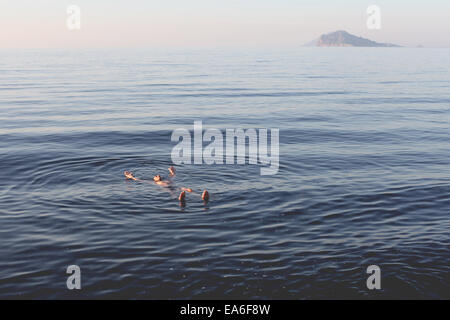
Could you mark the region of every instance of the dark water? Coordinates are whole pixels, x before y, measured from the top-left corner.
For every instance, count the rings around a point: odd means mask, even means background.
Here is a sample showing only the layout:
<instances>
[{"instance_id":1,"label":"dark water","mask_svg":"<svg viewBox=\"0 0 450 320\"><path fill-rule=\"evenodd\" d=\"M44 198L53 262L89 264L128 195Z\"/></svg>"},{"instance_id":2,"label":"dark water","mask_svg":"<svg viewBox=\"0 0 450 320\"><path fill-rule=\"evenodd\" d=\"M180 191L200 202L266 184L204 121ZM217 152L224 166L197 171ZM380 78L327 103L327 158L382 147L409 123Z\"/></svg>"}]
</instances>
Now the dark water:
<instances>
[{"instance_id":1,"label":"dark water","mask_svg":"<svg viewBox=\"0 0 450 320\"><path fill-rule=\"evenodd\" d=\"M450 51L446 49L343 48L339 49L306 48L292 51L35 51L3 51L0 56L0 296L8 298L288 298L450 298L450 215ZM150 184L125 181L122 172L127 168L143 179L167 171L174 142L169 141L173 129L183 127L192 129L194 120L202 120L205 128L280 128L280 171L275 176L260 176L259 165L185 165L178 167L177 183L197 190L208 189L212 199L207 206L190 195L184 209L163 188ZM74 292L66 289L67 265L79 264L82 274L82 290ZM381 291L369 291L366 286L366 268L373 263L381 268Z\"/></svg>"}]
</instances>

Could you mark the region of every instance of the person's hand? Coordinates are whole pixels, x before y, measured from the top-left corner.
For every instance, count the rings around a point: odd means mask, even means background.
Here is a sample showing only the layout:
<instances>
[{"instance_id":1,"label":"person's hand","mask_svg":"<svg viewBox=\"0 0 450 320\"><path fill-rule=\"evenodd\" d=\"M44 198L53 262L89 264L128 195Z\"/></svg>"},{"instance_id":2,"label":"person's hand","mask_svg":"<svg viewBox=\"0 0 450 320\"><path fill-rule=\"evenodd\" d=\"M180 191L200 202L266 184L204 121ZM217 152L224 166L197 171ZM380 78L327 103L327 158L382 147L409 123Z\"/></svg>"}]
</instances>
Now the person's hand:
<instances>
[{"instance_id":1,"label":"person's hand","mask_svg":"<svg viewBox=\"0 0 450 320\"><path fill-rule=\"evenodd\" d=\"M124 174L127 179L138 180L133 176L132 172L128 171L124 171Z\"/></svg>"}]
</instances>

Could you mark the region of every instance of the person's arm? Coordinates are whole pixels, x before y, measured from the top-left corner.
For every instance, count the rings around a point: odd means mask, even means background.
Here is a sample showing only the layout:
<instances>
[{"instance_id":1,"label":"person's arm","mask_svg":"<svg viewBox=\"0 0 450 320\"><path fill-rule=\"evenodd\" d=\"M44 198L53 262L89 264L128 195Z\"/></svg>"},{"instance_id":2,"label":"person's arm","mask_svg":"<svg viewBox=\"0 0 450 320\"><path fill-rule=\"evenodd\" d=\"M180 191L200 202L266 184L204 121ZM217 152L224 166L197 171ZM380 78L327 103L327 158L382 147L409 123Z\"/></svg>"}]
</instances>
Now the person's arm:
<instances>
[{"instance_id":1,"label":"person's arm","mask_svg":"<svg viewBox=\"0 0 450 320\"><path fill-rule=\"evenodd\" d=\"M170 173L169 177L167 178L171 181L175 178L176 174L176 169L172 166L168 168L168 169Z\"/></svg>"},{"instance_id":2,"label":"person's arm","mask_svg":"<svg viewBox=\"0 0 450 320\"><path fill-rule=\"evenodd\" d=\"M140 179L134 177L133 173L129 171L125 171L124 174L127 179L130 179L136 181L140 181Z\"/></svg>"}]
</instances>

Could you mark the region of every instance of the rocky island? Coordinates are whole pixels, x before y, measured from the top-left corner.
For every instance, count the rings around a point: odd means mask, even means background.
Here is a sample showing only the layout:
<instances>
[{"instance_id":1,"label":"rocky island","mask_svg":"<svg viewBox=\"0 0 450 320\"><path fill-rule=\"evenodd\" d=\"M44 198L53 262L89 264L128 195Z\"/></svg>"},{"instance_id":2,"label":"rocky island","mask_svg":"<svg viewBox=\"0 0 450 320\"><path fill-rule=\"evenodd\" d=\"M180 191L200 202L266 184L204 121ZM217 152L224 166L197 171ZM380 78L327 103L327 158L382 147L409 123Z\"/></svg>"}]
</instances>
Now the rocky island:
<instances>
[{"instance_id":1,"label":"rocky island","mask_svg":"<svg viewBox=\"0 0 450 320\"><path fill-rule=\"evenodd\" d=\"M319 38L307 44L306 46L329 47L402 47L394 44L386 43L380 43L364 38L353 35L345 31L341 30L321 35Z\"/></svg>"}]
</instances>

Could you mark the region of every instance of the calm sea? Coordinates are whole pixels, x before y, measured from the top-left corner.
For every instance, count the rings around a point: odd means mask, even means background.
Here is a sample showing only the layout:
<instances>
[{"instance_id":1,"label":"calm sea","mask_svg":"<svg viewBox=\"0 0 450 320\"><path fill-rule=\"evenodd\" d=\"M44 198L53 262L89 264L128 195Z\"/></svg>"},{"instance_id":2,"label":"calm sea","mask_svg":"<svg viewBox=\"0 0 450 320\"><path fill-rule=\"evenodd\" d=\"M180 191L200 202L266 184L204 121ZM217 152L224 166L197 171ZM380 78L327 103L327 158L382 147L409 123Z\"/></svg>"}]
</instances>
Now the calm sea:
<instances>
[{"instance_id":1,"label":"calm sea","mask_svg":"<svg viewBox=\"0 0 450 320\"><path fill-rule=\"evenodd\" d=\"M242 50L167 50L53 50L1 51L0 57L0 298L223 298L260 298L283 299L325 298L450 298L450 49L364 48L303 48L283 51ZM258 165L178 165L177 185L210 190L211 200L207 206L190 194L184 208L164 188L151 184L126 181L122 171L131 169L138 177L149 178L158 173L166 175L175 143L170 141L172 130L182 127L192 130L194 121L203 121L204 128L278 128L280 132L280 170L275 176L261 176ZM75 264L81 268L81 290L69 291L66 286L66 267ZM377 264L381 270L381 290L368 290L366 268Z\"/></svg>"}]
</instances>

